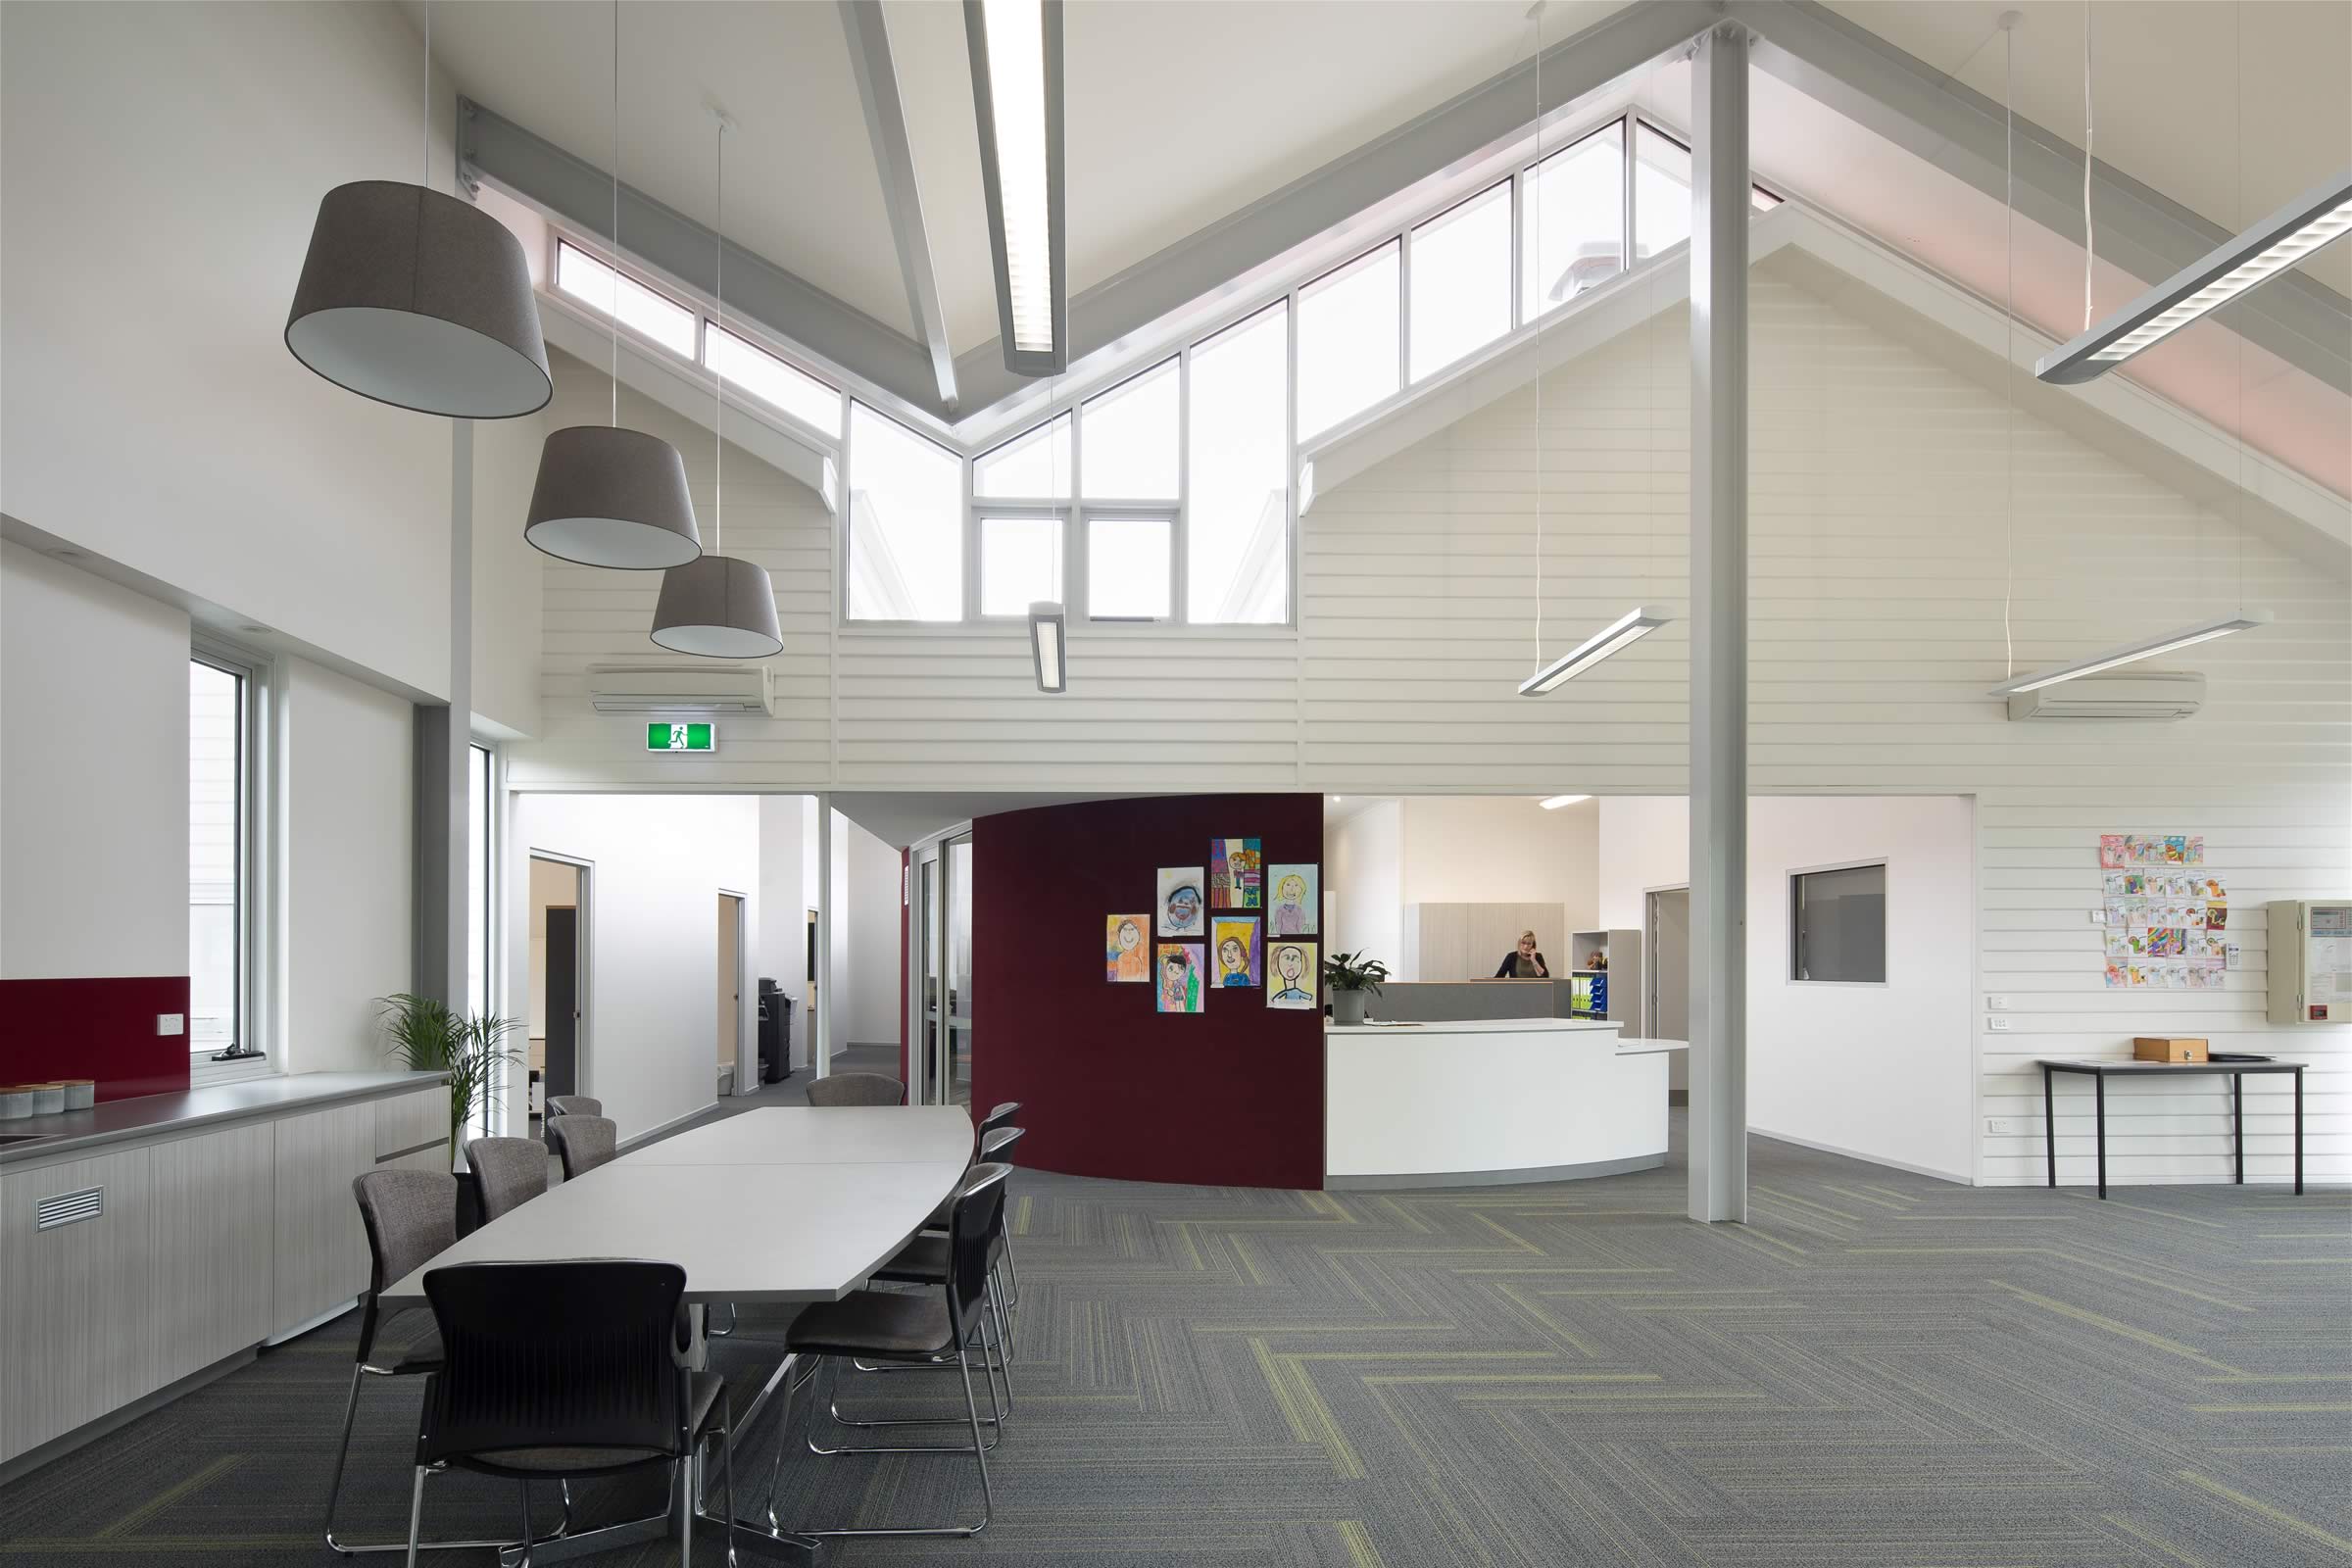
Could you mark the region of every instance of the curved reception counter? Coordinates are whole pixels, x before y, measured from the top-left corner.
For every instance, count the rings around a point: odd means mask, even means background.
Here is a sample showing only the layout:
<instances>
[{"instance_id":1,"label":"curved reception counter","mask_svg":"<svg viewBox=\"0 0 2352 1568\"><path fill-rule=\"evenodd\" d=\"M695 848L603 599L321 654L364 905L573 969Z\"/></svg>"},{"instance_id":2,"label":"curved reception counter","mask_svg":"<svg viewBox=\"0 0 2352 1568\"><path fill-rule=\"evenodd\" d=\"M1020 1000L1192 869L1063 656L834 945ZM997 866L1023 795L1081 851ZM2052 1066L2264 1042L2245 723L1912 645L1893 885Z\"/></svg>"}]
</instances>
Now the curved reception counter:
<instances>
[{"instance_id":1,"label":"curved reception counter","mask_svg":"<svg viewBox=\"0 0 2352 1568\"><path fill-rule=\"evenodd\" d=\"M1620 1023L1566 1018L1500 1018L1466 1021L1326 1025L1326 1189L1402 1188L1557 1181L1651 1168L1664 1164L1667 1150L1669 1055L1679 1043L1620 1039Z\"/></svg>"}]
</instances>

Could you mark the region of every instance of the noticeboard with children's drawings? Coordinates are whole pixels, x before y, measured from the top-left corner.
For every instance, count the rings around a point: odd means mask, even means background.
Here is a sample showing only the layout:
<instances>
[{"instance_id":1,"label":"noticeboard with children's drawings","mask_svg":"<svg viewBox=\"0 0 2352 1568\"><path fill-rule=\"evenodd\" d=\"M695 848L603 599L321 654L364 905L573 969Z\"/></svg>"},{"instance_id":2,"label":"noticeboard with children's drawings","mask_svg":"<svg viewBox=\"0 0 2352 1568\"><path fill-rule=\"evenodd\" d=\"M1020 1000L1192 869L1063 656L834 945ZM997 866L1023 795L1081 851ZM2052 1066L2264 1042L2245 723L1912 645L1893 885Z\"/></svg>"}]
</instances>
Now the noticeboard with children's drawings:
<instances>
[{"instance_id":1,"label":"noticeboard with children's drawings","mask_svg":"<svg viewBox=\"0 0 2352 1568\"><path fill-rule=\"evenodd\" d=\"M2103 879L2105 982L2108 987L2177 991L2224 989L2230 947L2229 898L2225 880L2205 867L2204 838L2197 835L2103 834L2099 854Z\"/></svg>"}]
</instances>

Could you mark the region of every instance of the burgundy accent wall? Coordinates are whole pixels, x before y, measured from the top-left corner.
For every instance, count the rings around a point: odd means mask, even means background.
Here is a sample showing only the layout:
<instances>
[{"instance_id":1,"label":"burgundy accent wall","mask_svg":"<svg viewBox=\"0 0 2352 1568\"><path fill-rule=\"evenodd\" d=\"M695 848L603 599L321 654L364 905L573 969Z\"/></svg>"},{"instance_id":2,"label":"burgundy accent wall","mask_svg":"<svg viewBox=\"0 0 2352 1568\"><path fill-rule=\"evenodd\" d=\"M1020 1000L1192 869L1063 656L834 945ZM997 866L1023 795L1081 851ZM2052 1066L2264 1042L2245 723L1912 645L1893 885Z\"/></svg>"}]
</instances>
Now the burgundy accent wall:
<instances>
[{"instance_id":1,"label":"burgundy accent wall","mask_svg":"<svg viewBox=\"0 0 2352 1568\"><path fill-rule=\"evenodd\" d=\"M189 1012L190 980L182 976L0 980L0 1084L85 1078L95 1079L98 1102L189 1089L191 1063L186 1035L158 1036L156 1014Z\"/></svg>"},{"instance_id":2,"label":"burgundy accent wall","mask_svg":"<svg viewBox=\"0 0 2352 1568\"><path fill-rule=\"evenodd\" d=\"M1322 1186L1324 1148L1324 1019L1317 1011L1269 1010L1262 988L1239 991L1208 986L1201 1015L1159 1014L1152 984L1115 984L1103 980L1104 916L1153 909L1157 867L1206 865L1211 837L1259 837L1265 861L1323 863L1323 802L1319 793L1134 799L1037 808L978 818L974 824L974 1107L1022 1102L1020 1164L1073 1174L1164 1182L1313 1189Z\"/></svg>"}]
</instances>

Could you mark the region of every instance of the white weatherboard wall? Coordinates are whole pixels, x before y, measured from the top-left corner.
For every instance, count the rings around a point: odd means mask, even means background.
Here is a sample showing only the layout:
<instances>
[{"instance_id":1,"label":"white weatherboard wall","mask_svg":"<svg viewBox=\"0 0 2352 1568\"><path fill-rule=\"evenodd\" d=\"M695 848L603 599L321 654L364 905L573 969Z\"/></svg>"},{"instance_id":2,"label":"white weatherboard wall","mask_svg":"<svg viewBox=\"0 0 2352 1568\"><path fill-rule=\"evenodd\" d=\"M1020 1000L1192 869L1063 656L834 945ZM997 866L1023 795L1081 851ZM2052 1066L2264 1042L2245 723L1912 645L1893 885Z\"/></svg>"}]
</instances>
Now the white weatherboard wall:
<instances>
[{"instance_id":1,"label":"white weatherboard wall","mask_svg":"<svg viewBox=\"0 0 2352 1568\"><path fill-rule=\"evenodd\" d=\"M2238 903L2352 893L2352 566L2317 568L2119 458L2146 447L2087 413L2075 432L2004 407L1957 347L1917 348L1766 264L1751 275L1751 785L1760 795L1945 794L1978 800L1975 947L1983 989L2012 997L2013 1032L1979 1039L1979 1115L2015 1120L2026 1132L1981 1136L1984 1180L2039 1179L2038 1054L2127 1052L2132 1035L2174 1030L2310 1060L2311 1172L2352 1175L2352 1037L2266 1023L2263 932L2239 932L2245 964L2224 992L2155 996L2106 990L2098 946L2099 832L2200 832ZM688 787L1121 788L1312 788L1341 796L1685 792L1689 626L1680 619L1542 701L1521 698L1536 612L1537 398L1524 384L1322 494L1300 527L1298 629L1072 634L1070 695L1038 698L1018 629L830 630L832 532L814 496L791 481L756 478L743 548L775 570L788 630L778 717L731 726L720 756L670 777ZM1544 628L1551 654L1643 601L1682 612L1688 576L1688 311L1674 305L1545 375L1542 405ZM2276 622L2162 661L2209 676L2206 711L2181 725L2012 724L1985 692L2006 670L2003 605L2021 669L2232 611L2241 600ZM549 568L545 744L517 749L515 771L550 788L591 788L647 776L621 723L586 714L577 674L590 660L639 656L653 589ZM2229 1124L2219 1096L2185 1085L2132 1085L2112 1108L2111 1172L2122 1181L2226 1179ZM2248 1120L2250 1172L2274 1180L2285 1172L2287 1119L2257 1093ZM2088 1180L2088 1117L2070 1105L2059 1140L2062 1180ZM1980 307L1913 269L1905 285L1939 308Z\"/></svg>"},{"instance_id":2,"label":"white weatherboard wall","mask_svg":"<svg viewBox=\"0 0 2352 1568\"><path fill-rule=\"evenodd\" d=\"M285 1022L281 1062L287 1072L371 1070L385 1066L374 999L411 989L415 949L413 914L414 707L397 697L297 659L285 667L287 819L282 876Z\"/></svg>"},{"instance_id":3,"label":"white weatherboard wall","mask_svg":"<svg viewBox=\"0 0 2352 1568\"><path fill-rule=\"evenodd\" d=\"M294 360L281 335L321 195L353 178L419 178L426 153L421 42L409 17L392 5L285 6L127 4L0 7L0 181L8 217L0 231L0 512L420 692L447 693L451 422L388 408L329 384ZM431 118L433 181L450 189L453 98L437 79Z\"/></svg>"},{"instance_id":4,"label":"white weatherboard wall","mask_svg":"<svg viewBox=\"0 0 2352 1568\"><path fill-rule=\"evenodd\" d=\"M1749 1123L1754 1131L1961 1181L1973 1179L1975 1053L1972 997L1973 823L1970 801L1949 796L1859 797L1762 798L1751 801L1747 912ZM1884 986L1801 983L1789 979L1789 872L1875 859L1887 865L1887 982ZM1645 928L1645 891L1688 881L1688 803L1683 797L1608 799L1601 804L1600 917L1613 927Z\"/></svg>"},{"instance_id":5,"label":"white weatherboard wall","mask_svg":"<svg viewBox=\"0 0 2352 1568\"><path fill-rule=\"evenodd\" d=\"M592 862L588 886L587 1039L583 1048L580 1092L598 1098L626 1140L713 1104L716 1084L711 1068L716 1001L711 981L717 962L716 892L723 889L749 893L747 915L754 952L759 943L760 815L751 797L525 795L516 800L509 864L510 919L527 930L527 857L535 851ZM756 1029L756 997L746 991L742 1028Z\"/></svg>"},{"instance_id":6,"label":"white weatherboard wall","mask_svg":"<svg viewBox=\"0 0 2352 1568\"><path fill-rule=\"evenodd\" d=\"M12 543L0 542L0 979L179 975L189 970L188 618L184 612Z\"/></svg>"}]
</instances>

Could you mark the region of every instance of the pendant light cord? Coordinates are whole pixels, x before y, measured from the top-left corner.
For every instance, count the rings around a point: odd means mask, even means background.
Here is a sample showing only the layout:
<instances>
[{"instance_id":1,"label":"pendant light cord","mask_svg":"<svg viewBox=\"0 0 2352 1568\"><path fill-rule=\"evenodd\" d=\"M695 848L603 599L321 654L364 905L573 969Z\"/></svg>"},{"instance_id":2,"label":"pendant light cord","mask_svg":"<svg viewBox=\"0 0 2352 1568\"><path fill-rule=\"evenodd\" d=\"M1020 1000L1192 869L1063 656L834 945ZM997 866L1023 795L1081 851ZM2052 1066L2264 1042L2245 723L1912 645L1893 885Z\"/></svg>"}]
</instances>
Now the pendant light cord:
<instances>
[{"instance_id":1,"label":"pendant light cord","mask_svg":"<svg viewBox=\"0 0 2352 1568\"><path fill-rule=\"evenodd\" d=\"M723 336L725 330L723 301L724 140L728 123L723 110L713 109L717 124L715 171L715 247L714 277L715 324ZM713 555L723 554L723 423L724 378L722 354L713 357L714 394Z\"/></svg>"},{"instance_id":2,"label":"pendant light cord","mask_svg":"<svg viewBox=\"0 0 2352 1568\"><path fill-rule=\"evenodd\" d=\"M432 105L431 74L432 66L431 45L432 0L426 0L423 10L423 172L421 183L428 189L432 183L431 134Z\"/></svg>"},{"instance_id":3,"label":"pendant light cord","mask_svg":"<svg viewBox=\"0 0 2352 1568\"><path fill-rule=\"evenodd\" d=\"M2085 238L2084 244L2083 318L2082 329L2087 333L2093 322L2093 272L2095 258L2095 236L2092 214L2092 177L2095 125L2093 111L2092 72L2092 14L2095 7L2086 0L2083 21L2083 94L2085 126L2084 165L2082 192Z\"/></svg>"},{"instance_id":4,"label":"pendant light cord","mask_svg":"<svg viewBox=\"0 0 2352 1568\"><path fill-rule=\"evenodd\" d=\"M1535 585L1535 668L1541 670L1544 663L1544 368L1540 354L1535 354L1534 447L1536 563ZM1536 198L1537 342L1543 331L1545 279L1544 273L1544 211L1540 193L1544 158L1543 14L1547 0L1534 0L1527 14L1534 27L1535 102L1535 162L1532 176L1537 185Z\"/></svg>"},{"instance_id":5,"label":"pendant light cord","mask_svg":"<svg viewBox=\"0 0 2352 1568\"><path fill-rule=\"evenodd\" d=\"M2005 678L2015 677L2013 618L2016 510L2014 403L2015 377L2014 330L2015 320L2014 287L2015 260L2014 235L2014 32L2024 18L2015 10L2003 13L1999 23L2004 35L2005 216L2004 363L2003 371L2006 510L2004 585L2002 616L2005 651Z\"/></svg>"},{"instance_id":6,"label":"pendant light cord","mask_svg":"<svg viewBox=\"0 0 2352 1568\"><path fill-rule=\"evenodd\" d=\"M621 17L619 0L612 0L612 33L613 47L612 69L612 135L611 256L612 292L609 301L609 318L612 333L612 425L617 429L618 380L617 376L619 262L620 250L618 232L618 172L621 139L619 91L621 47Z\"/></svg>"}]
</instances>

